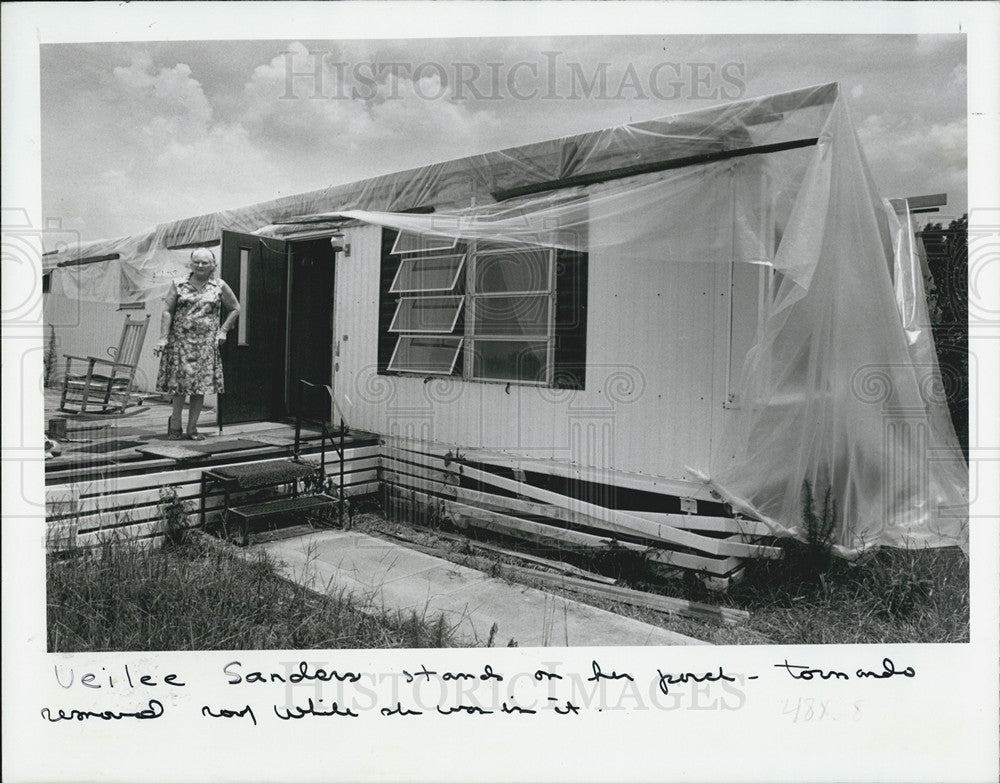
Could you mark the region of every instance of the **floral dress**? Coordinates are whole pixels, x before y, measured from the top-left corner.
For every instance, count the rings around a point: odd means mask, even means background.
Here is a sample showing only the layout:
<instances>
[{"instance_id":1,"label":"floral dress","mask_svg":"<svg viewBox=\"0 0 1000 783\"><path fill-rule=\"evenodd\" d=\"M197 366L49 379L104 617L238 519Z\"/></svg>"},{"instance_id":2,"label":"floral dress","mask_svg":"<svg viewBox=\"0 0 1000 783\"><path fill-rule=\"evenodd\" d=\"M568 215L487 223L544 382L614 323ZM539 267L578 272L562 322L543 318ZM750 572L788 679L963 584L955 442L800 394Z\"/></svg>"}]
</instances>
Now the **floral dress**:
<instances>
[{"instance_id":1,"label":"floral dress","mask_svg":"<svg viewBox=\"0 0 1000 783\"><path fill-rule=\"evenodd\" d=\"M210 278L200 291L187 279L175 283L177 296L167 342L161 357L156 390L173 395L188 394L222 393L224 389L222 365L217 336L220 327L222 283L219 279Z\"/></svg>"}]
</instances>

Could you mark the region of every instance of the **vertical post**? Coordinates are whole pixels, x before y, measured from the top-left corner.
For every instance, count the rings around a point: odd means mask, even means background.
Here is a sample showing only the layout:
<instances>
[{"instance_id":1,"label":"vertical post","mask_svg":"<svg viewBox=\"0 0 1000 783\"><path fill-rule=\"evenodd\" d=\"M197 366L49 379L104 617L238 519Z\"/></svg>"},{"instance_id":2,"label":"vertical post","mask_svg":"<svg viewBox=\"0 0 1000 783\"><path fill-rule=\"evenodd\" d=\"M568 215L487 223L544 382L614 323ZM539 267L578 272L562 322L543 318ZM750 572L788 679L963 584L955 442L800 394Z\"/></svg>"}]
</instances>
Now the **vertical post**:
<instances>
[{"instance_id":1,"label":"vertical post","mask_svg":"<svg viewBox=\"0 0 1000 783\"><path fill-rule=\"evenodd\" d=\"M340 460L338 512L339 518L339 523L343 528L344 479L344 446L345 428L344 421L341 417L340 422L339 445L339 460Z\"/></svg>"},{"instance_id":2,"label":"vertical post","mask_svg":"<svg viewBox=\"0 0 1000 783\"><path fill-rule=\"evenodd\" d=\"M206 472L202 471L200 479L200 501L199 508L200 512L199 521L199 526L203 531L205 530L206 514L206 498L208 482Z\"/></svg>"},{"instance_id":3,"label":"vertical post","mask_svg":"<svg viewBox=\"0 0 1000 783\"><path fill-rule=\"evenodd\" d=\"M299 460L300 452L301 422L302 392L302 381L300 378L296 388L295 432L295 436L293 454L293 458L297 461Z\"/></svg>"}]
</instances>

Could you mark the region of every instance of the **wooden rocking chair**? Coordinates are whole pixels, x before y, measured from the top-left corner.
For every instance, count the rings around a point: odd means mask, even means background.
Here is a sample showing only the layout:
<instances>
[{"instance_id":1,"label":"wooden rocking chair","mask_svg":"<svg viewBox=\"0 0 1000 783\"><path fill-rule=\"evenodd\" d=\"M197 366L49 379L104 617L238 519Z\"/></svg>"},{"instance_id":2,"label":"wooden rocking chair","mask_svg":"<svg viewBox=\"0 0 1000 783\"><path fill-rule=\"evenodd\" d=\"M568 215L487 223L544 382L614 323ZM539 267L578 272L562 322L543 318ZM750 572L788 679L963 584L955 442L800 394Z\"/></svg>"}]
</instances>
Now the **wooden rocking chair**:
<instances>
[{"instance_id":1,"label":"wooden rocking chair","mask_svg":"<svg viewBox=\"0 0 1000 783\"><path fill-rule=\"evenodd\" d=\"M147 331L150 315L134 320L126 315L119 346L107 348L110 359L66 355L66 366L59 409L78 414L100 406L102 412L124 412L130 404L139 404L139 400L132 395L135 372ZM86 371L82 373L79 364L74 372L73 362L86 362Z\"/></svg>"}]
</instances>

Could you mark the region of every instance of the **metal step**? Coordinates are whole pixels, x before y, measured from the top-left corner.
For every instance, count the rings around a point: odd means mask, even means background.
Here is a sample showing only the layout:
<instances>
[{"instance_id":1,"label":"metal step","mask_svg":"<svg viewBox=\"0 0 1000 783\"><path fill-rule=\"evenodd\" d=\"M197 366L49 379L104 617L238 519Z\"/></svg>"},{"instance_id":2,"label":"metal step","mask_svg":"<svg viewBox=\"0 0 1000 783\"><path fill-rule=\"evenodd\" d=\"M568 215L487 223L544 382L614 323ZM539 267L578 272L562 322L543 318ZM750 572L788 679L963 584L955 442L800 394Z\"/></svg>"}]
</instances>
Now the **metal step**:
<instances>
[{"instance_id":1,"label":"metal step","mask_svg":"<svg viewBox=\"0 0 1000 783\"><path fill-rule=\"evenodd\" d=\"M249 541L249 523L251 519L257 519L297 512L304 512L332 506L338 503L337 499L324 494L315 494L290 498L286 498L230 508L229 513L233 516L242 519L242 545L246 546Z\"/></svg>"}]
</instances>

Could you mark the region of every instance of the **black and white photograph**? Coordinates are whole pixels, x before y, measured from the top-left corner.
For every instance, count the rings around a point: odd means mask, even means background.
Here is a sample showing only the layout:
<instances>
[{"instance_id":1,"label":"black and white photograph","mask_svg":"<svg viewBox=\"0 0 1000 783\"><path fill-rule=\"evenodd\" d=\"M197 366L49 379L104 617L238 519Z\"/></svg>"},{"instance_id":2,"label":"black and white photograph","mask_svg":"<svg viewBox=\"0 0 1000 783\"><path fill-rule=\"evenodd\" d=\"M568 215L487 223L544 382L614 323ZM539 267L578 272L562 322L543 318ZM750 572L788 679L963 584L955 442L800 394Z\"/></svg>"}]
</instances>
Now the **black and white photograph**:
<instances>
[{"instance_id":1,"label":"black and white photograph","mask_svg":"<svg viewBox=\"0 0 1000 783\"><path fill-rule=\"evenodd\" d=\"M997 680L996 379L997 91L986 29L998 7L950 4L890 4L883 19L859 4L821 4L828 26L807 21L797 4L702 3L714 26L686 4L612 3L99 4L86 22L80 4L7 6L4 49L25 71L4 73L4 616L15 603L26 617L5 622L5 706L27 704L8 725L62 751L4 766L11 780L649 779L986 780L996 776ZM821 767L800 762L851 744L860 750ZM146 762L179 745L182 757L153 773ZM305 745L330 746L343 765L302 752ZM785 754L776 766L746 763L746 753Z\"/></svg>"}]
</instances>

